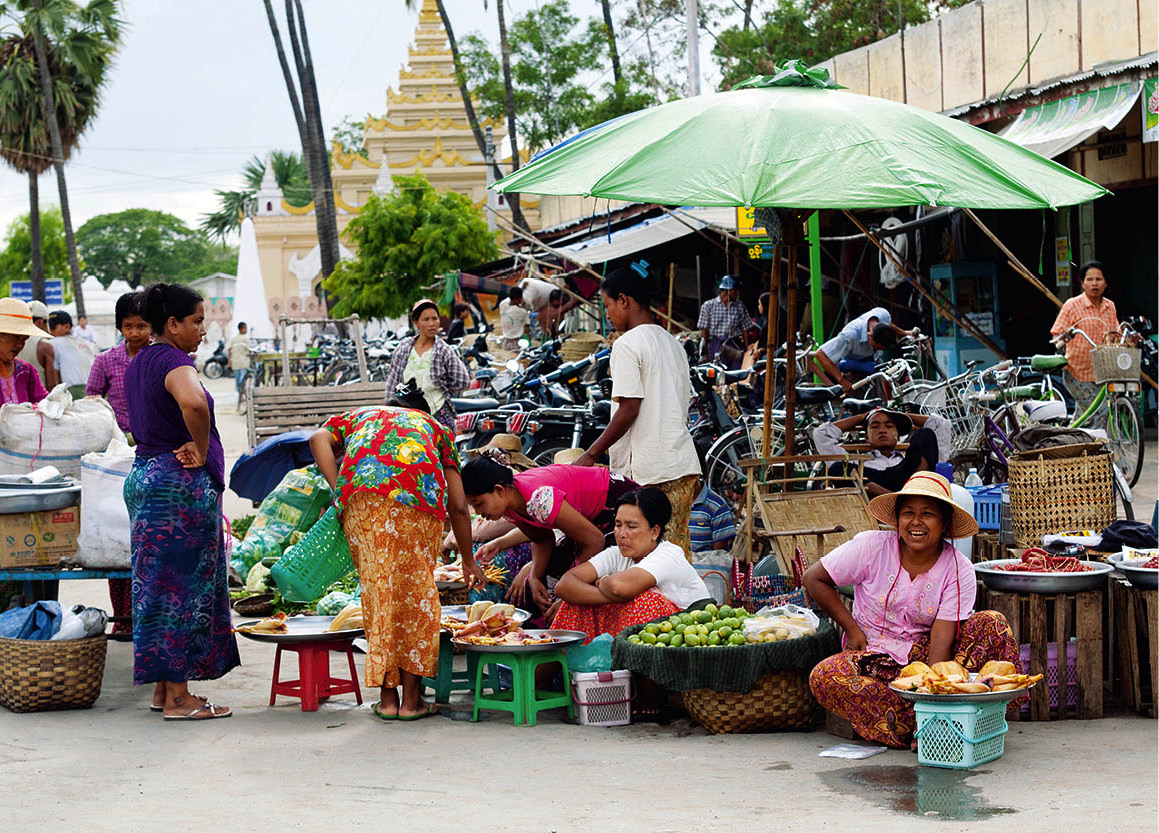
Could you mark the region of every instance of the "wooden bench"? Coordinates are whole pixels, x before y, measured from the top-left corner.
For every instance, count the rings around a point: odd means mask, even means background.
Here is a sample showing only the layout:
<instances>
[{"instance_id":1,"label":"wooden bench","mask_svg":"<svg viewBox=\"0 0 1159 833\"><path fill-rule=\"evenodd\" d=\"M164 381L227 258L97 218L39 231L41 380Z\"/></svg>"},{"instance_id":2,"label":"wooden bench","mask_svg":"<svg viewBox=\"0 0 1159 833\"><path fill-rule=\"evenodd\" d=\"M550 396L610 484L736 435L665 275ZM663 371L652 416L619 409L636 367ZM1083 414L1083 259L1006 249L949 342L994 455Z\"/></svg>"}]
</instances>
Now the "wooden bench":
<instances>
[{"instance_id":1,"label":"wooden bench","mask_svg":"<svg viewBox=\"0 0 1159 833\"><path fill-rule=\"evenodd\" d=\"M249 445L251 449L267 438L289 431L319 427L324 421L333 415L363 407L385 404L385 383L377 382L320 387L304 386L285 386L255 387L247 379L246 392L246 416Z\"/></svg>"}]
</instances>

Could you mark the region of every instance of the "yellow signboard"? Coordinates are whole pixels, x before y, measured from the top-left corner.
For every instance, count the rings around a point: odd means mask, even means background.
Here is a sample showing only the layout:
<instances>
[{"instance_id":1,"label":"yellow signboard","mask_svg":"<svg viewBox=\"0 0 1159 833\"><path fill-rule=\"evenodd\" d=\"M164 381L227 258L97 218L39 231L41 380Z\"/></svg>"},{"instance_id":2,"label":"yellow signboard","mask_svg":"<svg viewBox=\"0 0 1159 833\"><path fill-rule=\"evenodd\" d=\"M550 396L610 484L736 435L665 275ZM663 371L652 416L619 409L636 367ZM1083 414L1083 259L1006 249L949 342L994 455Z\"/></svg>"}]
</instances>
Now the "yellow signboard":
<instances>
[{"instance_id":1,"label":"yellow signboard","mask_svg":"<svg viewBox=\"0 0 1159 833\"><path fill-rule=\"evenodd\" d=\"M755 224L754 208L737 207L736 212L737 236L741 238L759 238L767 240L769 236L766 229Z\"/></svg>"}]
</instances>

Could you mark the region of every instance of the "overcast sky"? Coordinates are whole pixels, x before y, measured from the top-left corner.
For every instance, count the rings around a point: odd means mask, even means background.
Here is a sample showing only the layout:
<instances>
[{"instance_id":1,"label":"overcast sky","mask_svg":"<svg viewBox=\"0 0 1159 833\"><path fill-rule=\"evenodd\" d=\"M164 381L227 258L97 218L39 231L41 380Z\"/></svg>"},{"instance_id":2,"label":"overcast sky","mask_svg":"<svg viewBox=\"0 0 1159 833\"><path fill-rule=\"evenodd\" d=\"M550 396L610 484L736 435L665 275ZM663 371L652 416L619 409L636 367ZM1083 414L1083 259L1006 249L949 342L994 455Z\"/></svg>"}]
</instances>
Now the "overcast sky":
<instances>
[{"instance_id":1,"label":"overcast sky","mask_svg":"<svg viewBox=\"0 0 1159 833\"><path fill-rule=\"evenodd\" d=\"M276 148L301 149L261 0L124 0L123 8L128 27L97 118L66 167L75 228L94 215L136 207L169 211L192 225L215 204L214 189L237 185L242 166L249 157ZM303 0L327 136L344 115L384 114L387 88L395 84L417 21L417 11L407 12L400 0ZM0 165L0 237L13 219L28 210L28 178ZM480 29L495 42L494 0L485 12L481 0L446 0L458 36ZM40 178L41 206L59 203L55 176L51 172ZM597 13L596 0L580 0L572 5L583 16ZM508 0L515 13L534 7L534 0ZM280 21L284 3L273 2Z\"/></svg>"}]
</instances>

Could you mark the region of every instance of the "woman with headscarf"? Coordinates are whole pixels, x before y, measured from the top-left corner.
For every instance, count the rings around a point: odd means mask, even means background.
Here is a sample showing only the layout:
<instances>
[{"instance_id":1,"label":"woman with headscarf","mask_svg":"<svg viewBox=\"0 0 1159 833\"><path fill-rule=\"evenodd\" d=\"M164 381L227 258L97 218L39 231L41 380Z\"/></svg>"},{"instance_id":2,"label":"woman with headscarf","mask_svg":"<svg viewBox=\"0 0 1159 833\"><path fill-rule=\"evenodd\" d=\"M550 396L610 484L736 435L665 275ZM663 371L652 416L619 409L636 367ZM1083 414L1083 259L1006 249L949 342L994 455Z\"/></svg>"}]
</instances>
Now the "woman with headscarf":
<instances>
[{"instance_id":1,"label":"woman with headscarf","mask_svg":"<svg viewBox=\"0 0 1159 833\"><path fill-rule=\"evenodd\" d=\"M421 299L412 306L410 317L416 335L404 339L399 343L391 357L386 380L386 390L390 392L413 378L429 406L431 416L454 433L456 413L451 399L457 396L471 384L468 370L454 349L437 336L441 323L436 303L428 299Z\"/></svg>"}]
</instances>

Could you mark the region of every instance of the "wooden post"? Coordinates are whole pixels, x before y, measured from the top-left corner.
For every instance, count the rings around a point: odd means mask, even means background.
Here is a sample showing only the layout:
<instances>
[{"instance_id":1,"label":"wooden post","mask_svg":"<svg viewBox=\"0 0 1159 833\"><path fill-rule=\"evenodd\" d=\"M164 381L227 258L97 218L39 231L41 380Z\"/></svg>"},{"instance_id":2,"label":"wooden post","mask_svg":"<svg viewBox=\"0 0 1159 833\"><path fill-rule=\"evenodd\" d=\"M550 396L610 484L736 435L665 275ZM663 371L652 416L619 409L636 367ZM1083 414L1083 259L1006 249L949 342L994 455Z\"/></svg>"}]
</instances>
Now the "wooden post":
<instances>
[{"instance_id":1,"label":"wooden post","mask_svg":"<svg viewBox=\"0 0 1159 833\"><path fill-rule=\"evenodd\" d=\"M967 208L962 208L963 213L972 220L985 235L1007 256L1009 264L1013 270L1033 285L1048 298L1059 308L1063 307L1063 302L1043 284L1039 280L1028 268L1024 266L1010 250L988 227L984 225L974 212Z\"/></svg>"},{"instance_id":2,"label":"wooden post","mask_svg":"<svg viewBox=\"0 0 1159 833\"><path fill-rule=\"evenodd\" d=\"M667 311L668 316L667 325L667 330L671 333L672 327L672 322L674 291L674 275L676 266L674 262L670 262L668 270L668 278L669 285Z\"/></svg>"},{"instance_id":3,"label":"wooden post","mask_svg":"<svg viewBox=\"0 0 1159 833\"><path fill-rule=\"evenodd\" d=\"M370 382L369 378L361 329L361 324L357 314L353 314L350 318L353 327L357 359L360 377L361 382ZM392 392L388 391L386 395L390 396Z\"/></svg>"},{"instance_id":4,"label":"wooden post","mask_svg":"<svg viewBox=\"0 0 1159 833\"><path fill-rule=\"evenodd\" d=\"M289 347L287 337L287 318L284 316L279 319L282 359L282 377L280 383L283 387L291 384L290 378L289 361Z\"/></svg>"},{"instance_id":5,"label":"wooden post","mask_svg":"<svg viewBox=\"0 0 1159 833\"><path fill-rule=\"evenodd\" d=\"M774 246L770 282L770 294L769 321L767 329L767 361L764 399L762 457L767 460L772 456L770 449L772 407L775 390L776 367L773 358L776 352L778 323L779 297L781 274L780 243Z\"/></svg>"},{"instance_id":6,"label":"wooden post","mask_svg":"<svg viewBox=\"0 0 1159 833\"><path fill-rule=\"evenodd\" d=\"M795 452L795 397L797 320L795 315L797 278L796 269L799 249L796 241L798 234L791 238L794 242L788 246L788 266L787 273L789 277L786 287L787 326L786 331L785 433L785 456L792 456ZM779 303L770 310L779 312ZM800 225L795 218L791 223Z\"/></svg>"}]
</instances>

